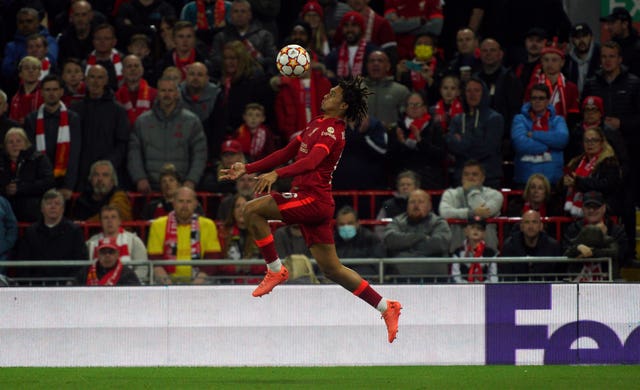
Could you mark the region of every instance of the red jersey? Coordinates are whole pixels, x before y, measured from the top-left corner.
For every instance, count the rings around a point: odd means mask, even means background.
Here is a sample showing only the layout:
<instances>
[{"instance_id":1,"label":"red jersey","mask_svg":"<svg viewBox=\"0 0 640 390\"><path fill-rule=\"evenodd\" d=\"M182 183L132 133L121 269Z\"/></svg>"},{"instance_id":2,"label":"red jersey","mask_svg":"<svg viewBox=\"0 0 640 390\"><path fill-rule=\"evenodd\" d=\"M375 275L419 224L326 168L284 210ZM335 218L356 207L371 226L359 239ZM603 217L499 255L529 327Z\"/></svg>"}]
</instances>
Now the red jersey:
<instances>
[{"instance_id":1,"label":"red jersey","mask_svg":"<svg viewBox=\"0 0 640 390\"><path fill-rule=\"evenodd\" d=\"M324 118L320 116L312 120L301 133L284 148L260 160L246 166L247 173L263 171L270 169L294 158L294 162L287 166L276 169L279 178L294 177L292 184L292 192L302 192L313 194L315 198L333 205L332 188L331 181L345 145L345 122L338 118Z\"/></svg>"}]
</instances>

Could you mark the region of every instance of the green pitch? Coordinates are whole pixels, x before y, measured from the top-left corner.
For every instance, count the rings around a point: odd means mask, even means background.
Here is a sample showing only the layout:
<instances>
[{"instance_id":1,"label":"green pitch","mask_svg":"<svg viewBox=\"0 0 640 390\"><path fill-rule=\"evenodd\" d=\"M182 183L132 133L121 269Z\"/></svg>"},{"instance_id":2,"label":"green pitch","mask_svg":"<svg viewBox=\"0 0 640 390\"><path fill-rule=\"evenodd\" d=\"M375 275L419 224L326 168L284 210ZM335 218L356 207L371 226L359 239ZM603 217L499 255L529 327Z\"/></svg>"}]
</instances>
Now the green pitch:
<instances>
[{"instance_id":1,"label":"green pitch","mask_svg":"<svg viewBox=\"0 0 640 390\"><path fill-rule=\"evenodd\" d=\"M637 389L640 376L640 366L488 366L457 366L453 367L425 366L397 367L308 367L228 368L65 368L0 368L0 388L5 389L183 389L329 389L333 390L352 389L561 389Z\"/></svg>"}]
</instances>

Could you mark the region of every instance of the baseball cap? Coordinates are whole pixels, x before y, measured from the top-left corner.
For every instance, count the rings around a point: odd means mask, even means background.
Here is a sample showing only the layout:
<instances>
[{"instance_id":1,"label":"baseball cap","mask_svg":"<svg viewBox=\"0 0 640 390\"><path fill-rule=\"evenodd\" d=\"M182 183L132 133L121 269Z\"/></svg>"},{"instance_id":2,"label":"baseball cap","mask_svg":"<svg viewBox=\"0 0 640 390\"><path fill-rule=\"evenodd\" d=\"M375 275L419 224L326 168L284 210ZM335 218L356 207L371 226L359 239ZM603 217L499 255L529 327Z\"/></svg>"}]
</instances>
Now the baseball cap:
<instances>
[{"instance_id":1,"label":"baseball cap","mask_svg":"<svg viewBox=\"0 0 640 390\"><path fill-rule=\"evenodd\" d=\"M599 21L606 22L613 22L617 20L628 21L630 22L632 19L630 14L628 10L624 7L615 7L611 10L611 14L605 17L601 17Z\"/></svg>"},{"instance_id":2,"label":"baseball cap","mask_svg":"<svg viewBox=\"0 0 640 390\"><path fill-rule=\"evenodd\" d=\"M572 27L570 35L573 37L580 36L592 35L592 31L590 27L587 23L578 23Z\"/></svg>"},{"instance_id":3,"label":"baseball cap","mask_svg":"<svg viewBox=\"0 0 640 390\"><path fill-rule=\"evenodd\" d=\"M469 226L473 225L477 226L482 229L486 229L486 224L487 226L486 220L479 216L473 216L468 218L467 223L466 225Z\"/></svg>"},{"instance_id":4,"label":"baseball cap","mask_svg":"<svg viewBox=\"0 0 640 390\"><path fill-rule=\"evenodd\" d=\"M539 27L533 27L526 32L525 37L526 38L528 38L534 36L544 39L548 38L547 37L547 34L545 30Z\"/></svg>"},{"instance_id":5,"label":"baseball cap","mask_svg":"<svg viewBox=\"0 0 640 390\"><path fill-rule=\"evenodd\" d=\"M242 151L242 146L239 141L235 140L227 140L223 142L221 149L221 153L241 153Z\"/></svg>"},{"instance_id":6,"label":"baseball cap","mask_svg":"<svg viewBox=\"0 0 640 390\"><path fill-rule=\"evenodd\" d=\"M584 206L592 206L599 207L605 204L604 198L601 192L595 191L590 191L584 194L583 203Z\"/></svg>"},{"instance_id":7,"label":"baseball cap","mask_svg":"<svg viewBox=\"0 0 640 390\"><path fill-rule=\"evenodd\" d=\"M109 248L114 250L117 251L119 250L115 240L108 238L106 238L101 241L100 242L97 248L98 251Z\"/></svg>"},{"instance_id":8,"label":"baseball cap","mask_svg":"<svg viewBox=\"0 0 640 390\"><path fill-rule=\"evenodd\" d=\"M597 96L589 96L585 97L582 103L582 110L584 111L585 107L590 105L595 106L596 106L602 115L604 115L603 99L601 97Z\"/></svg>"}]
</instances>

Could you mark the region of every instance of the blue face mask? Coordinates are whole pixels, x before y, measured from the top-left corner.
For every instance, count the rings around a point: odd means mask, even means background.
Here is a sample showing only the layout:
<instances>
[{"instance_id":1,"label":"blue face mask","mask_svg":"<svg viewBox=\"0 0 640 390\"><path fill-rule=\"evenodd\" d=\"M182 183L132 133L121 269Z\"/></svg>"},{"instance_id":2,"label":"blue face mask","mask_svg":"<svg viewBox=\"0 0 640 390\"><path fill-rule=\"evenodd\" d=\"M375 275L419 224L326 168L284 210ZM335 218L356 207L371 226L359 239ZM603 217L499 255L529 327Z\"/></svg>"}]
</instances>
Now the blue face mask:
<instances>
[{"instance_id":1,"label":"blue face mask","mask_svg":"<svg viewBox=\"0 0 640 390\"><path fill-rule=\"evenodd\" d=\"M349 240L356 236L356 226L352 225L344 225L338 227L338 232L341 238L345 240Z\"/></svg>"}]
</instances>

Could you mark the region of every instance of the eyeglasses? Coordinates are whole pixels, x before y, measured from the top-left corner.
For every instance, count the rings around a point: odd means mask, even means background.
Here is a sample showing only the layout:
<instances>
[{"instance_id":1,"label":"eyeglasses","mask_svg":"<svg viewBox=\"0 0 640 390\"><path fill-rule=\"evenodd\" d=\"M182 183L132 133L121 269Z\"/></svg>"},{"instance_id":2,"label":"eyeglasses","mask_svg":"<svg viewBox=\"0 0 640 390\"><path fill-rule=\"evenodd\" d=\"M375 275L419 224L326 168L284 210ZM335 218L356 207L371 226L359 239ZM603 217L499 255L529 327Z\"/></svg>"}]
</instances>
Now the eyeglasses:
<instances>
[{"instance_id":1,"label":"eyeglasses","mask_svg":"<svg viewBox=\"0 0 640 390\"><path fill-rule=\"evenodd\" d=\"M601 142L603 140L600 138L586 138L582 141L586 144L596 144Z\"/></svg>"},{"instance_id":2,"label":"eyeglasses","mask_svg":"<svg viewBox=\"0 0 640 390\"><path fill-rule=\"evenodd\" d=\"M532 101L543 101L549 99L545 96L531 96L530 99Z\"/></svg>"}]
</instances>

